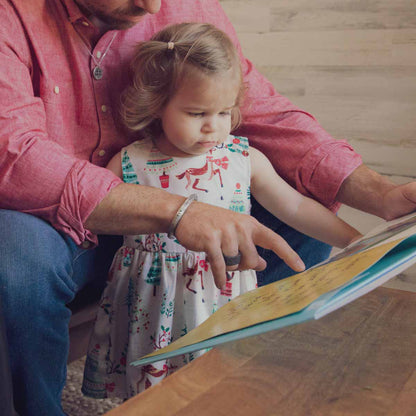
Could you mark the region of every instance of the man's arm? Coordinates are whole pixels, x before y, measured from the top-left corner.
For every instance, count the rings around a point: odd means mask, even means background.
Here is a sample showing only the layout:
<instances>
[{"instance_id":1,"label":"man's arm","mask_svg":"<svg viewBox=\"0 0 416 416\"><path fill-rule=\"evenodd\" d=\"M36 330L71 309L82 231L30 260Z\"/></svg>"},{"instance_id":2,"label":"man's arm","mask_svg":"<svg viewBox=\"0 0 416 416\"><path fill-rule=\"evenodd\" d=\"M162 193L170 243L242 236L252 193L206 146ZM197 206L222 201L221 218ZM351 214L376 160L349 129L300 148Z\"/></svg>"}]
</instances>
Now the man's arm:
<instances>
[{"instance_id":1,"label":"man's arm","mask_svg":"<svg viewBox=\"0 0 416 416\"><path fill-rule=\"evenodd\" d=\"M252 63L243 56L242 49L234 29L217 0L203 0L206 4L204 18L224 30L233 40L240 52L247 89L246 100L242 111L243 123L236 133L249 138L250 144L263 152L271 162L278 174L300 192L317 200L327 207L334 211L343 203L387 219L394 218L416 210L415 183L397 186L362 164L361 158L345 140L334 140L319 124L312 115L298 108L287 99L276 92L272 84L256 70Z\"/></svg>"},{"instance_id":2,"label":"man's arm","mask_svg":"<svg viewBox=\"0 0 416 416\"><path fill-rule=\"evenodd\" d=\"M61 137L52 140L49 136L48 123L60 121L47 119L45 108L47 104L40 98L39 85L35 81L39 76L39 69L34 62L36 56L26 34L21 21L15 9L7 1L0 4L0 175L0 208L17 210L38 216L49 222L57 229L71 236L78 245L85 240L95 241L95 236L82 225L97 203L106 195L109 190L122 181L108 171L71 155L60 145ZM52 84L49 88L54 95ZM67 133L62 130L62 138Z\"/></svg>"},{"instance_id":3,"label":"man's arm","mask_svg":"<svg viewBox=\"0 0 416 416\"><path fill-rule=\"evenodd\" d=\"M272 250L292 268L297 271L301 271L305 268L302 261L298 256L282 238L250 216L236 213L230 210L221 208L208 204L193 202L186 211L175 230L175 236L182 245L191 250L207 252L217 288L222 288L226 282L226 270L223 254L234 256L240 251L243 256L239 265L228 267L227 270L243 270L248 269L263 270L266 266L266 262L257 254L256 245ZM101 234L145 234L159 232L167 232L168 228L177 211L184 201L184 197L172 194L158 188L123 183L112 190L95 209L86 221L86 227L96 233ZM119 153L111 159L106 167L122 179L121 157Z\"/></svg>"},{"instance_id":4,"label":"man's arm","mask_svg":"<svg viewBox=\"0 0 416 416\"><path fill-rule=\"evenodd\" d=\"M349 175L340 187L337 197L338 201L352 207L380 217L386 220L390 220L412 212L416 210L416 182L412 182L402 185L397 185L393 183L387 178L370 169L366 165L361 165Z\"/></svg>"},{"instance_id":5,"label":"man's arm","mask_svg":"<svg viewBox=\"0 0 416 416\"><path fill-rule=\"evenodd\" d=\"M239 266L229 267L228 270L243 270L248 269L263 270L266 266L266 262L257 254L256 245L273 251L292 268L296 271L304 271L304 264L299 257L282 238L250 216L241 214L211 205L197 202L193 202L187 210L178 225L175 234L179 242L189 250L207 252L217 287L222 288L226 282L226 268L222 254L232 255L241 252L242 258ZM111 190L90 215L85 224L88 229L97 234L141 234L161 232L167 232L169 225L185 198L156 188L123 183Z\"/></svg>"}]
</instances>

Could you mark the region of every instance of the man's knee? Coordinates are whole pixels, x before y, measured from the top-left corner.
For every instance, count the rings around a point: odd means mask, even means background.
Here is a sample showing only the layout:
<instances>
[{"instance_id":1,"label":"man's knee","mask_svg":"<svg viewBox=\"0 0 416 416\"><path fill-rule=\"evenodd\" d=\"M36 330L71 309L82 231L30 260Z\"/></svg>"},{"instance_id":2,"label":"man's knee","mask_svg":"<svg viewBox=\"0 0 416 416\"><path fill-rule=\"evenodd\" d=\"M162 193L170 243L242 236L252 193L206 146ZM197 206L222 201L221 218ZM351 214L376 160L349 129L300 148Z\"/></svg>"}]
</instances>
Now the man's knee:
<instances>
[{"instance_id":1,"label":"man's knee","mask_svg":"<svg viewBox=\"0 0 416 416\"><path fill-rule=\"evenodd\" d=\"M0 210L0 250L2 257L0 264L0 293L2 297L5 309L18 310L19 307L25 307L27 303L38 304L46 302L51 290L59 290L62 284L61 290L67 291L68 302L71 298L71 293L77 288L71 283L71 279L64 279L70 270L71 253L63 237L52 227L46 222L31 215L15 211Z\"/></svg>"},{"instance_id":2,"label":"man's knee","mask_svg":"<svg viewBox=\"0 0 416 416\"><path fill-rule=\"evenodd\" d=\"M63 238L50 224L43 220L34 216L16 211L4 210L0 210L0 235L3 237L0 240L0 247L5 256L7 270L2 270L5 272L18 263L21 269L22 263L27 264L31 267L36 268L40 267L46 263L54 263L58 257L56 253L63 253L67 250L65 242Z\"/></svg>"}]
</instances>

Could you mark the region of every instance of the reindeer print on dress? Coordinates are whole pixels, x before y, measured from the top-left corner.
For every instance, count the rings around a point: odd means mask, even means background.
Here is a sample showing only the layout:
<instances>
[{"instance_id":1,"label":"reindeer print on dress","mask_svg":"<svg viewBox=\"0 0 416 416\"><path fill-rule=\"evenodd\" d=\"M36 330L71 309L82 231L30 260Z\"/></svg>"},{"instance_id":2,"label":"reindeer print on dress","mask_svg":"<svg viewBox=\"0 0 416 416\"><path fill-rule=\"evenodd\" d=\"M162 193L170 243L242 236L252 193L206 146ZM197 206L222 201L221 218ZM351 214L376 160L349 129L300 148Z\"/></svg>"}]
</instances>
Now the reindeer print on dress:
<instances>
[{"instance_id":1,"label":"reindeer print on dress","mask_svg":"<svg viewBox=\"0 0 416 416\"><path fill-rule=\"evenodd\" d=\"M175 176L180 180L185 178L187 182L185 189L191 188L198 191L208 192L208 188L203 188L198 186L200 181L204 179L206 181L211 181L215 175L218 175L219 182L220 184L220 188L223 188L223 184L221 172L221 169L226 170L228 167L228 157L224 156L221 158L215 158L213 155L213 150L211 149L206 157L205 162L203 166L199 168L188 168L183 172Z\"/></svg>"},{"instance_id":2,"label":"reindeer print on dress","mask_svg":"<svg viewBox=\"0 0 416 416\"><path fill-rule=\"evenodd\" d=\"M128 364L149 353L166 345L199 325L215 311L234 297L256 287L255 271L231 272L223 291L216 289L209 262L205 253L188 251L176 240L169 239L165 233L144 235L126 235L122 246L114 256L111 277L104 292L104 302L98 314L88 354L90 365L87 371L88 383L84 383L83 392L94 392L96 398L115 396L127 398L158 382L184 364L201 355L203 351L172 358L142 367L133 367ZM169 192L186 196L196 192L198 200L245 214L250 213L250 165L247 139L230 136L223 145L215 147L205 154L191 157L173 157L160 153L150 140L137 141L122 150L124 179L134 183L161 188ZM126 363L123 368L118 363Z\"/></svg>"}]
</instances>

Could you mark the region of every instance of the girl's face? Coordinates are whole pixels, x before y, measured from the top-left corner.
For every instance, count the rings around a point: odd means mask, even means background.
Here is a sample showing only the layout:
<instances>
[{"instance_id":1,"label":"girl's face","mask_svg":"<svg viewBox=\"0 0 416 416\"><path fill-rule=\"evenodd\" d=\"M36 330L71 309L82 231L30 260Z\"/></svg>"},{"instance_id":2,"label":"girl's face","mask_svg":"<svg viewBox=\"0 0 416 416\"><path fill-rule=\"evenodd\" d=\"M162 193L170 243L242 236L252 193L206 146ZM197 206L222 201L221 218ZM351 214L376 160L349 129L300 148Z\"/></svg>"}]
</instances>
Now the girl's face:
<instances>
[{"instance_id":1,"label":"girl's face","mask_svg":"<svg viewBox=\"0 0 416 416\"><path fill-rule=\"evenodd\" d=\"M199 155L207 152L215 146L224 143L231 130L231 112L235 106L239 91L240 84L239 80L232 71L222 74L208 76L194 70L191 75L185 77L178 90L162 111L161 118L163 134L154 141L156 145L162 153L172 156L186 157L192 155Z\"/></svg>"}]
</instances>

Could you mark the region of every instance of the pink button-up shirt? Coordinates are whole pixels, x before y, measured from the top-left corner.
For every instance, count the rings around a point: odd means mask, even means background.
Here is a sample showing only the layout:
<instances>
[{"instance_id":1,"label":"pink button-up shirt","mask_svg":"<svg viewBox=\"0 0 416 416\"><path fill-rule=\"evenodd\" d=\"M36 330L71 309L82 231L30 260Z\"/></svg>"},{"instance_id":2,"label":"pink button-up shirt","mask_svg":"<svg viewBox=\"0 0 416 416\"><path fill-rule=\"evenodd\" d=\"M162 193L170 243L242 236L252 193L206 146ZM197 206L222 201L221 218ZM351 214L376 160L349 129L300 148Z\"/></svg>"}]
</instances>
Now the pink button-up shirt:
<instances>
[{"instance_id":1,"label":"pink button-up shirt","mask_svg":"<svg viewBox=\"0 0 416 416\"><path fill-rule=\"evenodd\" d=\"M82 13L73 0L4 0L0 5L0 208L19 210L44 218L57 229L71 236L78 245L87 240L95 242L97 238L82 225L95 207L113 187L120 183L120 179L103 168L113 155L131 140L125 133L118 122L117 111L119 96L127 81L128 65L135 43L146 40L167 24L183 21L200 21L211 22L227 33L241 49L232 26L216 0L164 0L159 14L145 16L141 22L129 30L107 32L100 39L97 29ZM278 172L301 192L314 197L333 209L337 207L335 198L342 181L362 162L360 158L345 141L335 141L318 124L312 116L300 110L275 91L271 84L258 73L249 61L242 57L243 68L249 88L243 110L243 123L237 133L248 137L252 145L263 151L271 160ZM103 79L95 80L90 73L95 65L89 50L103 69Z\"/></svg>"}]
</instances>

